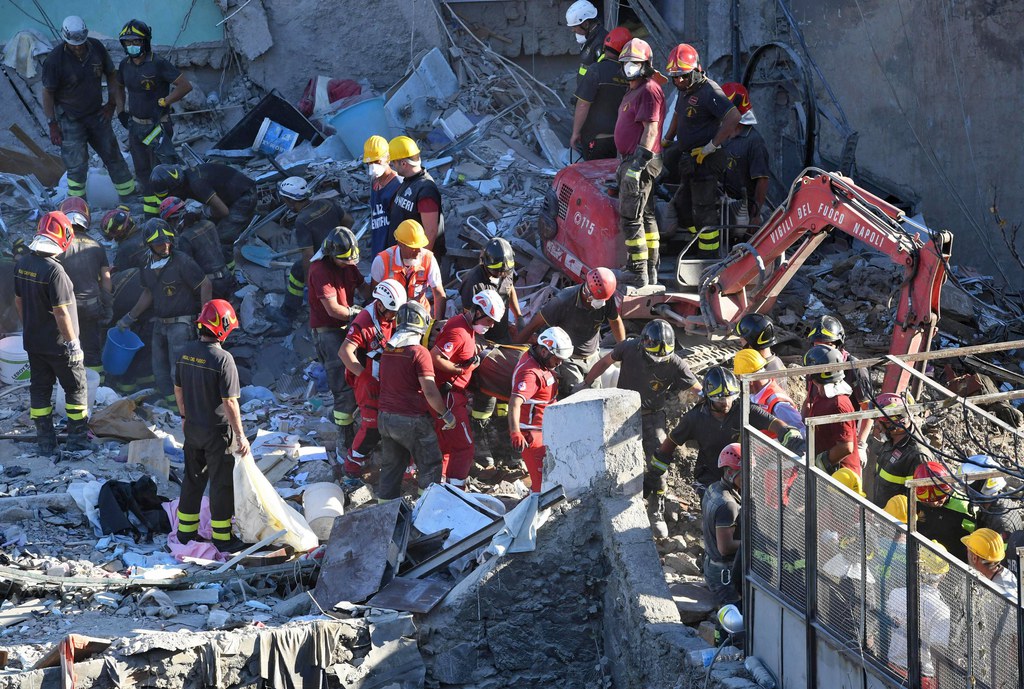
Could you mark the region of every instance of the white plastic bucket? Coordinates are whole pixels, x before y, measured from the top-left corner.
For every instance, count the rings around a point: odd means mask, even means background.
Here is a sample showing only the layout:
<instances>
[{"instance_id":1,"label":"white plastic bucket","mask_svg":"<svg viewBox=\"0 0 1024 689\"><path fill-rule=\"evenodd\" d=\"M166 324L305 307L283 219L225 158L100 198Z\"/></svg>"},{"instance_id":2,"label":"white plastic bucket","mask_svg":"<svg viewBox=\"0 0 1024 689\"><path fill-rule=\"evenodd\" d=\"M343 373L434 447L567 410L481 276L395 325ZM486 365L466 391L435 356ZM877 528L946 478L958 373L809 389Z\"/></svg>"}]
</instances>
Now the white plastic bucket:
<instances>
[{"instance_id":1,"label":"white plastic bucket","mask_svg":"<svg viewBox=\"0 0 1024 689\"><path fill-rule=\"evenodd\" d=\"M100 380L100 374L92 369L86 368L87 388L87 408L91 411L94 405ZM66 411L66 398L64 390L58 381L56 388L56 398L54 407L55 415L58 417L64 416Z\"/></svg>"},{"instance_id":2,"label":"white plastic bucket","mask_svg":"<svg viewBox=\"0 0 1024 689\"><path fill-rule=\"evenodd\" d=\"M275 156L290 151L295 145L298 138L298 133L283 126L273 121L269 118L264 118L260 128L254 140L252 147L253 151Z\"/></svg>"},{"instance_id":3,"label":"white plastic bucket","mask_svg":"<svg viewBox=\"0 0 1024 689\"><path fill-rule=\"evenodd\" d=\"M24 350L22 336L19 334L0 339L0 381L7 384L16 384L30 381L30 371L27 354Z\"/></svg>"},{"instance_id":4,"label":"white plastic bucket","mask_svg":"<svg viewBox=\"0 0 1024 689\"><path fill-rule=\"evenodd\" d=\"M336 517L344 515L344 493L340 486L332 482L321 482L308 485L303 494L303 509L306 520L312 530L320 541L328 540Z\"/></svg>"}]
</instances>

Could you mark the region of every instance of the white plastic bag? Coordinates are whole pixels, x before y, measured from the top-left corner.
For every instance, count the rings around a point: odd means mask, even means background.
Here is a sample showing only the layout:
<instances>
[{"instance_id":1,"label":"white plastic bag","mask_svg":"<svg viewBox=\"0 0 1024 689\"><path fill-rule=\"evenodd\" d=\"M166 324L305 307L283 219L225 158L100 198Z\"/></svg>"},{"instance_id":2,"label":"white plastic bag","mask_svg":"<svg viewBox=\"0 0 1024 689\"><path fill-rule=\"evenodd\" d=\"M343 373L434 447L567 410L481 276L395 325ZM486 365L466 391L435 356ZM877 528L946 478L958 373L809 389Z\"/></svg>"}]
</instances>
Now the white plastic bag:
<instances>
[{"instance_id":1,"label":"white plastic bag","mask_svg":"<svg viewBox=\"0 0 1024 689\"><path fill-rule=\"evenodd\" d=\"M298 552L306 552L319 546L319 540L300 513L286 503L256 465L250 452L241 457L237 456L233 473L235 513L235 525L239 538L246 542L255 543L283 529L288 532L274 543L292 546Z\"/></svg>"}]
</instances>

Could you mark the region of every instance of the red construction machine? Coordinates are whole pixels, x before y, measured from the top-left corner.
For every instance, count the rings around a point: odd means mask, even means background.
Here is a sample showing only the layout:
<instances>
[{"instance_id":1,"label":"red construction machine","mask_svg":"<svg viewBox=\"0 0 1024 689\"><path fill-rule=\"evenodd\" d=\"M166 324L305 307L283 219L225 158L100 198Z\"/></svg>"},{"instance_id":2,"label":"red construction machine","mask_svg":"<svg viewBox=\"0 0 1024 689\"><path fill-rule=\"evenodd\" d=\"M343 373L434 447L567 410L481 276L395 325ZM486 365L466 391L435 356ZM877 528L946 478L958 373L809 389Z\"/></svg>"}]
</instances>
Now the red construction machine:
<instances>
[{"instance_id":1,"label":"red construction machine","mask_svg":"<svg viewBox=\"0 0 1024 689\"><path fill-rule=\"evenodd\" d=\"M945 280L952 240L950 231L932 232L907 220L903 211L859 187L841 175L807 167L791 186L788 196L760 229L744 242L734 244L723 260L703 262L694 274L694 262L679 258L675 272L680 291L669 291L659 286L626 291L620 312L625 319L664 318L691 333L726 334L746 313L767 313L791 278L830 233L840 231L878 250L903 267L905 277L899 293L890 353L903 354L928 351L937 328L941 287ZM617 200L607 192L614 177L615 161L594 161L569 166L557 174L541 215L540 228L544 253L572 280L579 282L589 269L596 266L619 267L625 263L624 241L618 228ZM898 391L906 387L909 374L891 365L884 376L883 391Z\"/></svg>"}]
</instances>

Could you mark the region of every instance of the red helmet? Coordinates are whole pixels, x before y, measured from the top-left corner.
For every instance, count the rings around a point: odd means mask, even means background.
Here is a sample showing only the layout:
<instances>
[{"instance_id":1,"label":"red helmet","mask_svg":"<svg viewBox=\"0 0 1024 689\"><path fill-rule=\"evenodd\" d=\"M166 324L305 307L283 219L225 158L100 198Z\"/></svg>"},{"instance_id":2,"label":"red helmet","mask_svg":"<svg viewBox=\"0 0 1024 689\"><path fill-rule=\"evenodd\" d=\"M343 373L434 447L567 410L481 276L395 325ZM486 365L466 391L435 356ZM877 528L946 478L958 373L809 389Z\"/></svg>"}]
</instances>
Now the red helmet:
<instances>
[{"instance_id":1,"label":"red helmet","mask_svg":"<svg viewBox=\"0 0 1024 689\"><path fill-rule=\"evenodd\" d=\"M671 77L682 76L687 73L691 72L700 66L698 53L694 47L688 44L679 44L670 53L666 67L666 73Z\"/></svg>"},{"instance_id":2,"label":"red helmet","mask_svg":"<svg viewBox=\"0 0 1024 689\"><path fill-rule=\"evenodd\" d=\"M74 239L74 231L72 223L62 211L51 211L41 217L37 226L36 236L50 240L58 247L60 252L65 251L71 244Z\"/></svg>"},{"instance_id":3,"label":"red helmet","mask_svg":"<svg viewBox=\"0 0 1024 689\"><path fill-rule=\"evenodd\" d=\"M616 292L617 281L613 272L609 269L604 267L600 267L592 270L587 274L585 282L587 290L593 299L602 300L607 300Z\"/></svg>"},{"instance_id":4,"label":"red helmet","mask_svg":"<svg viewBox=\"0 0 1024 689\"><path fill-rule=\"evenodd\" d=\"M57 210L63 212L68 218L74 226L81 228L82 231L88 231L91 221L91 214L87 203L82 197L72 196L62 201Z\"/></svg>"},{"instance_id":5,"label":"red helmet","mask_svg":"<svg viewBox=\"0 0 1024 689\"><path fill-rule=\"evenodd\" d=\"M159 217L168 222L178 219L184 212L186 205L184 200L175 196L169 196L161 202L159 209Z\"/></svg>"},{"instance_id":6,"label":"red helmet","mask_svg":"<svg viewBox=\"0 0 1024 689\"><path fill-rule=\"evenodd\" d=\"M625 44L632 39L632 33L628 28L620 26L613 29L607 34L604 43L604 47L613 51L617 54L621 52Z\"/></svg>"},{"instance_id":7,"label":"red helmet","mask_svg":"<svg viewBox=\"0 0 1024 689\"><path fill-rule=\"evenodd\" d=\"M740 470L742 461L741 445L738 443L731 443L723 448L718 457L718 467L722 469L727 468L736 470Z\"/></svg>"},{"instance_id":8,"label":"red helmet","mask_svg":"<svg viewBox=\"0 0 1024 689\"><path fill-rule=\"evenodd\" d=\"M111 210L106 213L101 220L101 231L105 237L109 240L119 241L127 237L135 230L136 226L127 207L122 206Z\"/></svg>"},{"instance_id":9,"label":"red helmet","mask_svg":"<svg viewBox=\"0 0 1024 689\"><path fill-rule=\"evenodd\" d=\"M920 486L916 488L917 500L928 503L939 503L953 491L948 483L938 481L930 486ZM949 472L942 463L930 461L918 465L914 472L913 479L930 478L940 479L950 476Z\"/></svg>"},{"instance_id":10,"label":"red helmet","mask_svg":"<svg viewBox=\"0 0 1024 689\"><path fill-rule=\"evenodd\" d=\"M653 53L649 44L644 40L637 38L633 38L627 41L620 52L618 62L648 62L653 60Z\"/></svg>"},{"instance_id":11,"label":"red helmet","mask_svg":"<svg viewBox=\"0 0 1024 689\"><path fill-rule=\"evenodd\" d=\"M205 304L197 320L197 326L206 330L219 341L224 341L230 333L239 324L235 311L229 302L222 299L212 299Z\"/></svg>"},{"instance_id":12,"label":"red helmet","mask_svg":"<svg viewBox=\"0 0 1024 689\"><path fill-rule=\"evenodd\" d=\"M729 82L721 85L721 89L741 114L748 112L752 107L747 89L740 83L736 82Z\"/></svg>"}]
</instances>

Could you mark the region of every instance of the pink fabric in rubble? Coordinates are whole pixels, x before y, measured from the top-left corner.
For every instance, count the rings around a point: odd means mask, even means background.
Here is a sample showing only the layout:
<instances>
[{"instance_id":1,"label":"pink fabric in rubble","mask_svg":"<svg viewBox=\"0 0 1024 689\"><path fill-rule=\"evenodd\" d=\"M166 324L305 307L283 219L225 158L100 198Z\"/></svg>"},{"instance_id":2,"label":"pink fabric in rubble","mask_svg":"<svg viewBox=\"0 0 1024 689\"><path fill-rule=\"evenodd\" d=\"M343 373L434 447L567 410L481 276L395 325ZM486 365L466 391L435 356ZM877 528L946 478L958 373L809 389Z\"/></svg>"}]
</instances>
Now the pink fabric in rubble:
<instances>
[{"instance_id":1,"label":"pink fabric in rubble","mask_svg":"<svg viewBox=\"0 0 1024 689\"><path fill-rule=\"evenodd\" d=\"M200 541L194 541L184 545L179 542L177 536L177 528L178 524L177 511L179 499L177 498L161 505L169 517L171 525L171 531L167 539L168 548L173 556L179 561L184 562L184 557L190 557L221 561L226 561L228 556L218 551L212 543ZM210 520L209 498L204 496L201 501L199 534L202 538L209 539L213 536Z\"/></svg>"}]
</instances>

